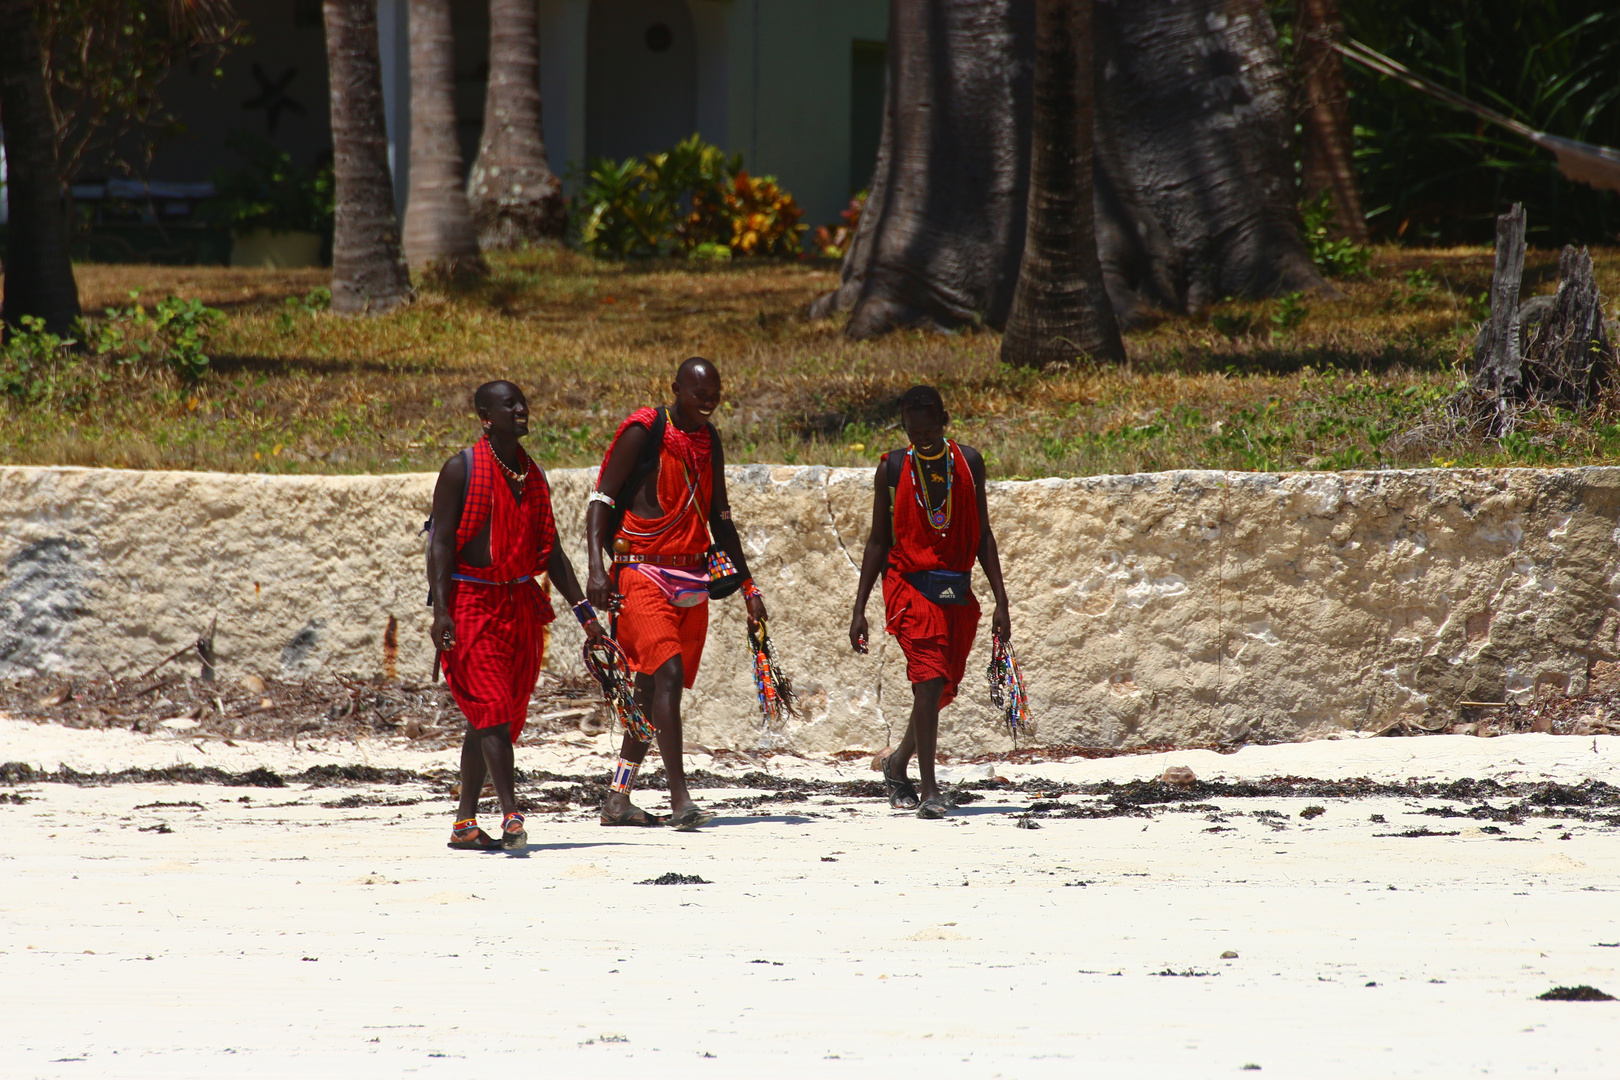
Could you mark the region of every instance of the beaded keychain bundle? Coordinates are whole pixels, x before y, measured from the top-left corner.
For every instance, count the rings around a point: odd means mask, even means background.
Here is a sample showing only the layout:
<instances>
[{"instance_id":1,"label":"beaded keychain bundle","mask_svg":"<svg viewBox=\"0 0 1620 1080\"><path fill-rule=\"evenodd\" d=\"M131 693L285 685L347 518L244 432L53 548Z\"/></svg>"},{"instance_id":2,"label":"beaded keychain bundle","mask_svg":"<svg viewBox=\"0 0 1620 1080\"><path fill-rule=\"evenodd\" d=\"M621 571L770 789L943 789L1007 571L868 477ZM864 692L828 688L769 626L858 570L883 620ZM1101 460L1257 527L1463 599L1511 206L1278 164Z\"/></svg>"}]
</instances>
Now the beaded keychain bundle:
<instances>
[{"instance_id":1,"label":"beaded keychain bundle","mask_svg":"<svg viewBox=\"0 0 1620 1080\"><path fill-rule=\"evenodd\" d=\"M771 736L782 731L785 715L797 715L796 700L790 679L782 673L764 622L760 622L757 630L749 629L747 636L753 659L753 672L762 716L761 731L763 736Z\"/></svg>"},{"instance_id":2,"label":"beaded keychain bundle","mask_svg":"<svg viewBox=\"0 0 1620 1080\"><path fill-rule=\"evenodd\" d=\"M1003 712L1008 732L1012 737L1033 734L1027 694L1018 660L1013 654L1010 643L993 634L991 658L986 673L992 704Z\"/></svg>"},{"instance_id":3,"label":"beaded keychain bundle","mask_svg":"<svg viewBox=\"0 0 1620 1080\"><path fill-rule=\"evenodd\" d=\"M637 741L647 743L653 742L656 732L634 697L634 684L631 678L627 659L621 647L613 638L605 636L594 640L588 638L584 646L584 661L587 671L601 684L606 700L623 727Z\"/></svg>"}]
</instances>

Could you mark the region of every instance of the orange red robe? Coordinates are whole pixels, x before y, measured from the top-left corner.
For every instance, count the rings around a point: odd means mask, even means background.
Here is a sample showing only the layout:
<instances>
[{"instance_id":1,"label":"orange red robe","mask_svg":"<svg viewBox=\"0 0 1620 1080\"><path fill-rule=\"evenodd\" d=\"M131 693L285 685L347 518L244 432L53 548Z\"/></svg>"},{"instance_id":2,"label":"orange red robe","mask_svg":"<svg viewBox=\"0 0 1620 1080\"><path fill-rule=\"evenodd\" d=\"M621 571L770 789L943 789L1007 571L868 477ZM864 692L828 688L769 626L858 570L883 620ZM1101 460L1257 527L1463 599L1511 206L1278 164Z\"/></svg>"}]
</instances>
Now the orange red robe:
<instances>
[{"instance_id":1,"label":"orange red robe","mask_svg":"<svg viewBox=\"0 0 1620 1080\"><path fill-rule=\"evenodd\" d=\"M948 459L955 471L952 481L949 522L943 531L933 528L920 501L911 457L904 460L893 496L893 544L882 582L887 631L896 638L906 658L908 682L916 683L945 678L941 707L954 700L970 654L981 613L977 600L970 595L967 604L937 605L912 586L903 575L928 570L970 571L977 557L981 530L974 477L964 455L954 441L947 440Z\"/></svg>"},{"instance_id":2,"label":"orange red robe","mask_svg":"<svg viewBox=\"0 0 1620 1080\"><path fill-rule=\"evenodd\" d=\"M557 538L548 482L539 467L524 459L530 470L521 502L516 501L485 439L473 447L471 473L456 539L458 557L453 576L450 611L455 624L455 647L442 655L449 690L469 722L479 730L508 723L512 742L517 742L544 657L546 626L555 618L544 573ZM491 566L474 568L461 560L460 552L485 524L489 523Z\"/></svg>"},{"instance_id":3,"label":"orange red robe","mask_svg":"<svg viewBox=\"0 0 1620 1080\"><path fill-rule=\"evenodd\" d=\"M707 424L697 432L687 433L666 422L657 478L657 498L663 514L647 519L627 510L619 535L629 542L628 554L690 557L691 565L678 568L707 578L708 524L713 489L712 438ZM708 605L706 595L691 607L674 606L653 578L659 568L650 564L617 564L615 578L623 600L614 631L633 671L651 675L677 654L682 657L684 687L693 687L706 640ZM632 413L620 425L604 459L604 468L618 440L631 425L638 424L651 431L657 411L649 406Z\"/></svg>"}]
</instances>

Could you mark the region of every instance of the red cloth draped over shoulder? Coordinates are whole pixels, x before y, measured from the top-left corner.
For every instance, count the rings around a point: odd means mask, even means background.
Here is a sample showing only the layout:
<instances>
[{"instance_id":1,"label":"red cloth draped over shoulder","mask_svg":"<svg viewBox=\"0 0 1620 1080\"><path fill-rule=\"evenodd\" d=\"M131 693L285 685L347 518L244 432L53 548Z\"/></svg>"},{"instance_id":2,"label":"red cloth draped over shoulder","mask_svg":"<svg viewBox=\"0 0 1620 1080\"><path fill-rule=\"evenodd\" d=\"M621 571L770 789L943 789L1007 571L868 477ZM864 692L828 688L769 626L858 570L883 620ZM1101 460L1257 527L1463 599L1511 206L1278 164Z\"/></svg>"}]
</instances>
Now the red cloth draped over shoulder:
<instances>
[{"instance_id":1,"label":"red cloth draped over shoulder","mask_svg":"<svg viewBox=\"0 0 1620 1080\"><path fill-rule=\"evenodd\" d=\"M893 497L893 541L883 579L883 592L887 631L896 637L907 659L907 678L914 683L945 678L941 707L955 698L981 613L976 597L963 604L941 606L927 599L905 579L904 574L928 570L970 571L977 556L981 532L975 480L964 455L954 441L946 440L952 470L949 524L942 530L933 528L921 503L912 457L904 458Z\"/></svg>"},{"instance_id":2,"label":"red cloth draped over shoulder","mask_svg":"<svg viewBox=\"0 0 1620 1080\"><path fill-rule=\"evenodd\" d=\"M628 541L630 554L697 555L707 552L710 542L708 524L713 488L712 439L709 424L690 434L666 421L657 477L657 500L662 512L656 517L643 517L626 509L619 535ZM706 641L708 602L680 608L670 604L653 580L661 569L640 564L621 565L615 580L624 599L613 628L633 671L651 674L676 655L683 657L683 686L692 688ZM651 431L658 411L649 406L632 413L620 425L604 459L604 470L620 437L635 423ZM706 574L706 563L689 568Z\"/></svg>"},{"instance_id":3,"label":"red cloth draped over shoulder","mask_svg":"<svg viewBox=\"0 0 1620 1080\"><path fill-rule=\"evenodd\" d=\"M713 484L712 441L708 424L694 432L683 432L671 422L666 422L658 472L657 497L662 513L656 518L641 517L626 508L621 533L630 543L630 554L692 554L705 552L709 545L708 523ZM620 425L603 461L604 470L621 436L632 425L639 424L650 432L656 420L656 408L645 407L629 415Z\"/></svg>"},{"instance_id":4,"label":"red cloth draped over shoulder","mask_svg":"<svg viewBox=\"0 0 1620 1080\"><path fill-rule=\"evenodd\" d=\"M476 729L508 724L515 744L526 719L528 703L545 653L545 626L555 618L544 573L557 540L549 486L543 472L524 455L519 467L529 469L521 503L515 499L486 439L473 446L472 467L457 534L457 561L454 573L477 581L454 580L450 609L456 628L456 646L442 656L447 682L459 706ZM461 551L488 523L490 566L471 566L461 558Z\"/></svg>"}]
</instances>

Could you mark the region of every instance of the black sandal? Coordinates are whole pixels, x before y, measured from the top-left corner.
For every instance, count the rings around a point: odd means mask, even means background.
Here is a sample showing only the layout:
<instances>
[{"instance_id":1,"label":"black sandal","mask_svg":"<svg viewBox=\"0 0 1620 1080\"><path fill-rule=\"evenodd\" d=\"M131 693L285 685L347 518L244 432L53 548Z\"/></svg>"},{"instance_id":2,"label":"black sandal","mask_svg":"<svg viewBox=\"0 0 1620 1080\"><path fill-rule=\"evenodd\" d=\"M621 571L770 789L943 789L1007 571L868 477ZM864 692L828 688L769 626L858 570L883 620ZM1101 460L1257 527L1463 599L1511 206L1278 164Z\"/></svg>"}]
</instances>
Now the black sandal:
<instances>
[{"instance_id":1,"label":"black sandal","mask_svg":"<svg viewBox=\"0 0 1620 1080\"><path fill-rule=\"evenodd\" d=\"M703 809L692 803L678 813L674 814L667 820L669 825L676 831L693 831L713 821L715 816L712 812Z\"/></svg>"},{"instance_id":2,"label":"black sandal","mask_svg":"<svg viewBox=\"0 0 1620 1080\"><path fill-rule=\"evenodd\" d=\"M916 812L916 816L921 819L934 820L946 818L952 804L942 795L936 795L921 803Z\"/></svg>"},{"instance_id":3,"label":"black sandal","mask_svg":"<svg viewBox=\"0 0 1620 1080\"><path fill-rule=\"evenodd\" d=\"M913 782L904 777L898 778L891 777L885 769L883 782L888 792L890 808L898 810L913 810L919 806L920 800Z\"/></svg>"},{"instance_id":4,"label":"black sandal","mask_svg":"<svg viewBox=\"0 0 1620 1080\"><path fill-rule=\"evenodd\" d=\"M453 850L495 851L503 850L501 841L491 836L480 828L468 830L452 831L452 839L446 846Z\"/></svg>"},{"instance_id":5,"label":"black sandal","mask_svg":"<svg viewBox=\"0 0 1620 1080\"><path fill-rule=\"evenodd\" d=\"M600 813L599 822L601 826L650 827L660 827L665 823L665 819L633 805L617 815L610 815L605 809Z\"/></svg>"}]
</instances>

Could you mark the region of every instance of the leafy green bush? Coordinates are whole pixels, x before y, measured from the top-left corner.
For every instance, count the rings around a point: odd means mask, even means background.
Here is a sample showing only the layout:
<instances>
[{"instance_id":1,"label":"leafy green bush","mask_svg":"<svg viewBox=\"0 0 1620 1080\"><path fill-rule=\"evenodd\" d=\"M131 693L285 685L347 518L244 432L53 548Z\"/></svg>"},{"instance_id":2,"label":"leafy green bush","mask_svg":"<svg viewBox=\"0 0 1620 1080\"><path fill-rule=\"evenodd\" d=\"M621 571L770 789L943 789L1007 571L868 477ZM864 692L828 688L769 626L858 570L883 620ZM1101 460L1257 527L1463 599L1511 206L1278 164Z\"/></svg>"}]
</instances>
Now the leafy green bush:
<instances>
[{"instance_id":1,"label":"leafy green bush","mask_svg":"<svg viewBox=\"0 0 1620 1080\"><path fill-rule=\"evenodd\" d=\"M1324 189L1313 199L1300 204L1304 240L1316 266L1329 277L1358 278L1367 276L1371 253L1370 249L1345 237L1333 237L1330 230L1334 220L1335 208L1331 190Z\"/></svg>"},{"instance_id":2,"label":"leafy green bush","mask_svg":"<svg viewBox=\"0 0 1620 1080\"><path fill-rule=\"evenodd\" d=\"M262 229L280 232L329 232L333 226L335 185L331 164L312 169L296 167L289 153L278 149L256 133L238 129L227 138L226 145L246 161L239 169L218 172L215 176L216 199L214 205L217 219L239 233Z\"/></svg>"},{"instance_id":3,"label":"leafy green bush","mask_svg":"<svg viewBox=\"0 0 1620 1080\"><path fill-rule=\"evenodd\" d=\"M23 315L19 325L8 330L4 345L0 347L0 391L26 404L67 399L72 403L83 397L86 391L80 359L74 352L77 341L63 338L44 329L44 320L35 316Z\"/></svg>"},{"instance_id":4,"label":"leafy green bush","mask_svg":"<svg viewBox=\"0 0 1620 1080\"><path fill-rule=\"evenodd\" d=\"M752 178L742 166L742 155L731 155L693 135L664 152L618 162L599 158L590 165L569 207L580 245L593 254L620 258L676 255L715 258L719 246L734 254L797 254L801 212L791 195L780 189L773 177Z\"/></svg>"},{"instance_id":5,"label":"leafy green bush","mask_svg":"<svg viewBox=\"0 0 1620 1080\"><path fill-rule=\"evenodd\" d=\"M224 314L194 299L186 300L171 295L158 302L150 316L138 302L138 292L131 292L131 305L124 309L108 308L93 337L97 355L124 363L156 361L188 383L199 381L207 372L211 360L202 350L212 329L224 321Z\"/></svg>"}]
</instances>

